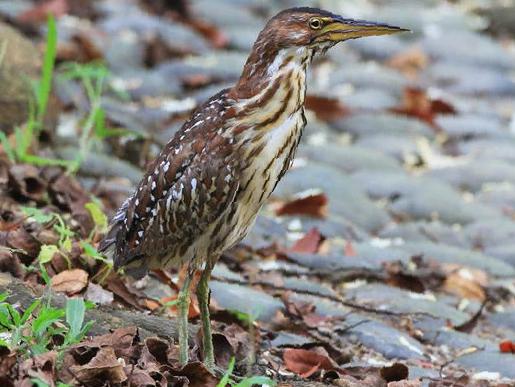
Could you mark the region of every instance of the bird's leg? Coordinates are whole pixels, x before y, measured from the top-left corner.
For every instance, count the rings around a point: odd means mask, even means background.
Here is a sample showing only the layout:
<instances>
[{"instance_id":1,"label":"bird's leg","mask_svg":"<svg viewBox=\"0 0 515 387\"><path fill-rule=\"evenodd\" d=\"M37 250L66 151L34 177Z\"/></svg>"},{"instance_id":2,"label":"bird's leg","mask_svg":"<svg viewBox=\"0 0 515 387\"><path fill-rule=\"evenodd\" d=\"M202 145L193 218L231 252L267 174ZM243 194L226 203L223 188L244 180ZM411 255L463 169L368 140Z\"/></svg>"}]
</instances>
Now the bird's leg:
<instances>
[{"instance_id":1,"label":"bird's leg","mask_svg":"<svg viewBox=\"0 0 515 387\"><path fill-rule=\"evenodd\" d=\"M189 269L177 299L178 318L179 348L179 358L180 364L184 366L188 363L188 352L189 348L188 339L188 319L190 299L189 290L191 280L191 276Z\"/></svg>"},{"instance_id":2,"label":"bird's leg","mask_svg":"<svg viewBox=\"0 0 515 387\"><path fill-rule=\"evenodd\" d=\"M202 327L203 358L205 366L211 371L214 369L214 354L212 338L210 317L209 308L209 300L210 296L209 285L209 281L212 269L211 265L207 264L205 269L203 271L197 287L197 298L198 298Z\"/></svg>"}]
</instances>

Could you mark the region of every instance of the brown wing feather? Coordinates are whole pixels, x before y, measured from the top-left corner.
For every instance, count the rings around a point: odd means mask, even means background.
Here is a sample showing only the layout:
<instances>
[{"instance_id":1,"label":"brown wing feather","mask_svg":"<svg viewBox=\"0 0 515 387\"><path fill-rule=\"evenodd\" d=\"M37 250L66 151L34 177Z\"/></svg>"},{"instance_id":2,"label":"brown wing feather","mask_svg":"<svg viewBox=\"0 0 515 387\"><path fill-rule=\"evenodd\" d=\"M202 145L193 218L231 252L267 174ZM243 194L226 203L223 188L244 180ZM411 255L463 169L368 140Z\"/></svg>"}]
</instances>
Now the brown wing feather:
<instances>
[{"instance_id":1,"label":"brown wing feather","mask_svg":"<svg viewBox=\"0 0 515 387\"><path fill-rule=\"evenodd\" d=\"M111 222L111 228L99 248L102 252L112 250L115 267L128 265L133 267L132 275L139 278L146 272L148 264L154 260L161 261L183 255L188 249L231 204L238 189L238 173L240 160L231 140L223 136L219 130L223 122L225 107L224 91L214 97L201 107L197 111L166 146L149 168L132 196L121 207Z\"/></svg>"}]
</instances>

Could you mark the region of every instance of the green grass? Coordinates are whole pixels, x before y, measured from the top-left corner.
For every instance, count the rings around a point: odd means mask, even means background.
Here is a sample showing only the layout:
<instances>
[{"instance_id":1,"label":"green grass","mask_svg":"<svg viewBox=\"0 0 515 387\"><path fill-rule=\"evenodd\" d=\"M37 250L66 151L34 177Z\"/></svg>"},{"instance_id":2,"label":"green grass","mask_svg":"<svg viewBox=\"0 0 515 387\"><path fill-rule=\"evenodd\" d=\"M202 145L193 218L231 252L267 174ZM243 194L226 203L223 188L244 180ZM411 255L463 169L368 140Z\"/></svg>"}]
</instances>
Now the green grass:
<instances>
[{"instance_id":1,"label":"green grass","mask_svg":"<svg viewBox=\"0 0 515 387\"><path fill-rule=\"evenodd\" d=\"M231 380L231 376L233 372L235 364L235 360L233 356L231 359L226 372L216 387L251 387L256 385L261 386L265 386L274 387L278 384L266 376L253 376L245 378L239 382L235 382Z\"/></svg>"},{"instance_id":2,"label":"green grass","mask_svg":"<svg viewBox=\"0 0 515 387\"><path fill-rule=\"evenodd\" d=\"M86 335L93 323L92 321L84 323L86 309L87 305L82 298L72 298L67 300L65 308L54 308L48 303L44 303L40 300L36 300L22 312L7 301L8 295L3 292L0 297L0 345L7 347L12 351L16 351L25 357L35 356L53 350L57 350L58 354L62 354L65 349L81 341ZM55 336L60 336L63 342L59 345L55 344Z\"/></svg>"},{"instance_id":3,"label":"green grass","mask_svg":"<svg viewBox=\"0 0 515 387\"><path fill-rule=\"evenodd\" d=\"M101 105L102 97L110 71L101 63L90 63L86 64L68 63L62 66L63 73L62 78L70 80L77 80L82 84L89 102L89 111L81 122L82 131L79 140L79 150L77 156L74 160L67 160L42 157L32 154L31 149L36 142L43 125L47 112L55 71L58 33L54 17L49 15L47 23L46 49L44 54L42 70L39 79L33 82L34 101L29 103L29 116L27 122L22 126L14 128L14 146L10 142L4 132L0 133L0 142L7 156L12 163L21 162L41 166L60 166L65 168L71 173L76 172L95 142L114 136L139 135L131 131L120 128L113 129L106 126L105 112ZM5 44L0 47L0 62L5 54Z\"/></svg>"}]
</instances>

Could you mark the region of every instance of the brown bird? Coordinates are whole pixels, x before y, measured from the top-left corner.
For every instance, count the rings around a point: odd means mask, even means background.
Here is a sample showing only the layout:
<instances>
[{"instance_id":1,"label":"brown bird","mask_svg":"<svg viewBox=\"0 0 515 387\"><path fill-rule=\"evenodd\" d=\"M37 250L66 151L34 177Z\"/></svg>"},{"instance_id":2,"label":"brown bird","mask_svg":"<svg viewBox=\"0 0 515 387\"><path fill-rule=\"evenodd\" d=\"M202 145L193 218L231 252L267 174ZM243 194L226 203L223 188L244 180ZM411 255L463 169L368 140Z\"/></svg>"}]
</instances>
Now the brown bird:
<instances>
[{"instance_id":1,"label":"brown bird","mask_svg":"<svg viewBox=\"0 0 515 387\"><path fill-rule=\"evenodd\" d=\"M110 230L100 246L100 250L112 255L116 268L124 267L127 273L137 278L144 276L149 269L160 269L188 265L188 274L178 298L180 360L183 365L188 361L187 324L190 280L195 270L202 270L197 289L202 325L203 360L209 369L213 369L214 361L209 312L209 292L208 283L213 267L223 252L240 241L252 226L260 209L290 166L306 122L304 107L306 88L306 71L314 56L342 41L368 36L392 34L408 30L383 24L349 19L316 8L293 8L282 11L272 18L258 36L236 86L221 91L198 108L149 166L145 175L132 196L125 201L112 220Z\"/></svg>"}]
</instances>

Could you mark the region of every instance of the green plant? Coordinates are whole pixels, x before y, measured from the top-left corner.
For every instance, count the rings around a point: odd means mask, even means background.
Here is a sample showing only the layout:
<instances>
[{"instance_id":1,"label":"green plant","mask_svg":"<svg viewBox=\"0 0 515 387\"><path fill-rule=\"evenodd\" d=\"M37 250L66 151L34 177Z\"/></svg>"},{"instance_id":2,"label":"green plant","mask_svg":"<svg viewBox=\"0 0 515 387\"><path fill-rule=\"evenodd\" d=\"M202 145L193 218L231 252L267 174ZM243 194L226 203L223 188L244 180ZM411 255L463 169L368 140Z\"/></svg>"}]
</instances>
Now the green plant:
<instances>
[{"instance_id":1,"label":"green plant","mask_svg":"<svg viewBox=\"0 0 515 387\"><path fill-rule=\"evenodd\" d=\"M68 347L81 341L92 326L93 322L84 323L85 313L87 305L82 298L67 299L65 308L55 308L46 303L36 300L22 313L7 301L7 294L3 292L0 296L0 338L0 345L8 347L10 350L17 351L26 356L42 354L54 348L60 355ZM55 344L54 338L60 335L63 339L61 345Z\"/></svg>"},{"instance_id":2,"label":"green plant","mask_svg":"<svg viewBox=\"0 0 515 387\"><path fill-rule=\"evenodd\" d=\"M57 245L42 245L37 258L43 279L47 283L49 283L49 278L46 271L45 264L51 262L55 254L58 253L66 260L69 268L71 268L71 262L68 255L71 251L72 247L72 239L75 234L66 224L63 218L59 214L51 212L50 213L46 213L40 209L32 207L21 207L22 212L27 216L31 218L35 221L42 224L48 224L54 221L53 228L58 234L59 238Z\"/></svg>"},{"instance_id":3,"label":"green plant","mask_svg":"<svg viewBox=\"0 0 515 387\"><path fill-rule=\"evenodd\" d=\"M276 386L276 383L268 377L260 376L253 376L245 378L237 383L231 380L231 376L233 372L235 364L235 360L233 356L230 361L228 368L224 375L217 385L216 387L228 387L226 386L235 387L251 387L256 385L273 387Z\"/></svg>"},{"instance_id":4,"label":"green plant","mask_svg":"<svg viewBox=\"0 0 515 387\"><path fill-rule=\"evenodd\" d=\"M47 109L51 89L57 49L57 30L55 20L53 16L49 15L47 23L47 31L46 48L43 61L42 72L39 80L33 82L34 97L35 101L29 104L29 116L27 121L23 127L16 127L14 131L15 146L11 145L5 133L0 133L0 141L6 154L12 162L18 161L43 166L53 165L69 167L70 162L66 160L46 158L30 154L30 148L39 134Z\"/></svg>"}]
</instances>

